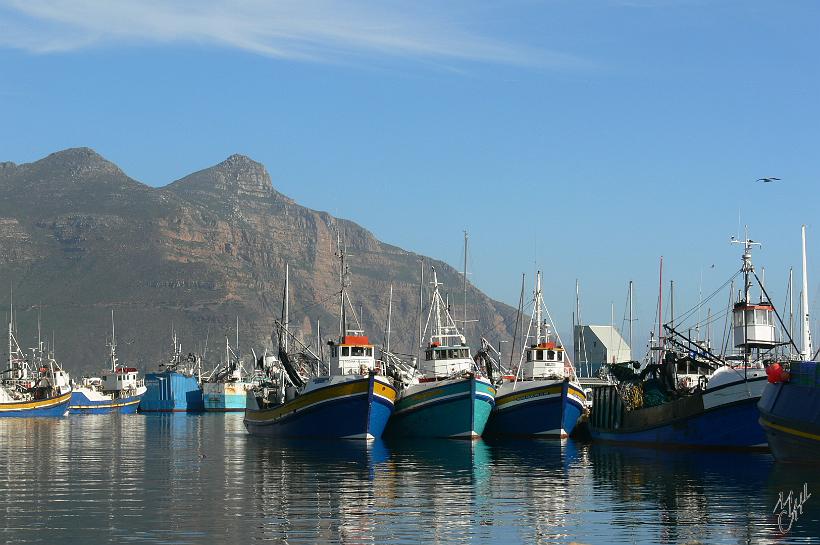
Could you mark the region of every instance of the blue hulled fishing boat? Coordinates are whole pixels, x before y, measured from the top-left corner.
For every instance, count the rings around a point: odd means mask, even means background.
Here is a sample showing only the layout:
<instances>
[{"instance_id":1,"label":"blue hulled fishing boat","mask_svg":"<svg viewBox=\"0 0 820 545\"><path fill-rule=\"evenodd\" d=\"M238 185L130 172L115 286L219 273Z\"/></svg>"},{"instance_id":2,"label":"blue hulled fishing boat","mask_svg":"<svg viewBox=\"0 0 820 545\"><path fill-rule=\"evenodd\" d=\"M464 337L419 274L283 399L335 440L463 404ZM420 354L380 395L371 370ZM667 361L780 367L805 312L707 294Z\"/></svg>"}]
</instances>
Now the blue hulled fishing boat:
<instances>
[{"instance_id":1,"label":"blue hulled fishing boat","mask_svg":"<svg viewBox=\"0 0 820 545\"><path fill-rule=\"evenodd\" d=\"M751 301L752 277L756 278L751 260L752 246L760 244L748 238L744 241L735 241L744 245L743 266L737 274L743 274L744 288L732 311L734 345L743 352L739 360L720 358L712 353L704 344L681 333L669 324L663 325L667 334L665 346L657 346L657 361L647 364L640 374L635 374L628 365L610 366L610 370L618 379L616 384L594 388L590 424L590 434L594 440L649 446L675 446L709 448L766 448L766 437L758 421L757 403L767 382L764 364L770 350L778 345L774 324L774 308L760 283L761 299L757 304ZM693 367L699 369L696 383L692 382L690 376L682 376L679 371Z\"/></svg>"},{"instance_id":2,"label":"blue hulled fishing boat","mask_svg":"<svg viewBox=\"0 0 820 545\"><path fill-rule=\"evenodd\" d=\"M38 348L32 350L32 357L28 359L20 347L13 326L13 306L10 315L8 334L8 350L9 358L7 368L0 373L0 417L48 417L63 416L67 414L71 393L70 378L57 362L52 353L47 353L41 340L38 340Z\"/></svg>"},{"instance_id":3,"label":"blue hulled fishing boat","mask_svg":"<svg viewBox=\"0 0 820 545\"><path fill-rule=\"evenodd\" d=\"M526 340L533 339L531 344L525 346L514 375L502 374L495 398L495 406L490 416L485 434L489 436L531 436L565 438L571 434L585 408L586 396L580 384L574 380L574 373L556 332L554 339L551 331L555 328L543 318L544 305L541 287L541 272L537 271L534 297L534 311L529 324ZM534 336L530 336L535 325Z\"/></svg>"},{"instance_id":4,"label":"blue hulled fishing boat","mask_svg":"<svg viewBox=\"0 0 820 545\"><path fill-rule=\"evenodd\" d=\"M347 294L347 279L349 274L344 262L344 253L340 250L340 279L342 286L340 297L340 336L337 342L329 342L330 355L326 375L322 373L323 360L288 331L288 274L287 269L283 305L283 322L277 322L279 329L279 359L262 357L263 378L259 385L248 393L244 422L249 434L268 436L355 439L377 439L381 436L393 411L397 392L390 379L383 375L381 366L377 365L373 346L361 329L348 329L347 324L347 307L359 323ZM300 352L292 355L289 350L290 340L300 345Z\"/></svg>"},{"instance_id":5,"label":"blue hulled fishing boat","mask_svg":"<svg viewBox=\"0 0 820 545\"><path fill-rule=\"evenodd\" d=\"M496 391L490 380L482 376L472 357L464 336L458 330L440 294L435 268L433 271L433 294L427 321L431 334L419 367L420 375L403 387L387 432L398 436L464 438L481 437L494 405Z\"/></svg>"},{"instance_id":6,"label":"blue hulled fishing boat","mask_svg":"<svg viewBox=\"0 0 820 545\"><path fill-rule=\"evenodd\" d=\"M87 377L82 380L81 384L73 389L69 408L71 413L82 414L104 414L116 412L123 414L131 414L136 413L142 397L146 391L145 383L139 377L137 368L120 366L116 352L116 341L113 310L112 312L112 335L108 344L109 348L110 369L104 372L101 377Z\"/></svg>"},{"instance_id":7,"label":"blue hulled fishing boat","mask_svg":"<svg viewBox=\"0 0 820 545\"><path fill-rule=\"evenodd\" d=\"M815 361L817 354L813 352L809 315L806 255L805 226L802 227L802 261L803 265L802 300L802 339L799 360L790 362L781 367L777 365L770 366L768 370L769 380L758 405L760 413L760 423L765 431L773 455L778 462L820 463L820 365Z\"/></svg>"},{"instance_id":8,"label":"blue hulled fishing boat","mask_svg":"<svg viewBox=\"0 0 820 545\"><path fill-rule=\"evenodd\" d=\"M201 385L201 358L191 353L184 355L175 331L172 333L173 351L168 363L160 363L158 372L146 374L145 383L146 391L140 402L139 407L139 412L202 412L204 408L203 396Z\"/></svg>"}]
</instances>

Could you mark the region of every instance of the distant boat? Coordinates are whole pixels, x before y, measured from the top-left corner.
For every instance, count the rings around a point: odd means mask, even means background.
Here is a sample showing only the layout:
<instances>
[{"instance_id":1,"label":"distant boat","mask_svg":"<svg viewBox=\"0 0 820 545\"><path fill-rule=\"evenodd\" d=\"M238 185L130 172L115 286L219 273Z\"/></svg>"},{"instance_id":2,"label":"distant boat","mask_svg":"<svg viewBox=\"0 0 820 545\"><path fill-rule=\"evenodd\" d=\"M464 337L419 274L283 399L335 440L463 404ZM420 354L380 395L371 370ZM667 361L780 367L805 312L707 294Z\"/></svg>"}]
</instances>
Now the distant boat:
<instances>
[{"instance_id":1,"label":"distant boat","mask_svg":"<svg viewBox=\"0 0 820 545\"><path fill-rule=\"evenodd\" d=\"M119 364L116 352L116 342L114 320L114 315L112 310L112 335L109 344L109 355L111 367L100 377L87 377L83 379L80 386L74 388L69 408L71 414L104 414L116 412L124 414L131 414L136 413L142 397L146 391L144 381L139 378L137 369L132 367L124 367Z\"/></svg>"},{"instance_id":2,"label":"distant boat","mask_svg":"<svg viewBox=\"0 0 820 545\"><path fill-rule=\"evenodd\" d=\"M286 270L285 295L283 301L283 322L279 324L279 359L270 359L264 367L264 380L253 390L248 392L244 422L249 434L264 436L358 439L378 439L382 434L393 410L397 392L390 379L384 376L375 359L374 347L360 329L348 328L347 307L352 307L347 292L348 271L344 261L344 252L340 249L340 333L338 341L329 343L330 355L327 375L320 375L321 358L302 344L300 354L292 355L289 351L289 341L299 342L288 330L288 274ZM306 352L317 366L305 377L306 366L298 364Z\"/></svg>"},{"instance_id":3,"label":"distant boat","mask_svg":"<svg viewBox=\"0 0 820 545\"><path fill-rule=\"evenodd\" d=\"M254 384L249 379L248 373L243 365L238 346L238 318L237 320L236 347L231 347L226 337L225 358L224 363L211 372L208 376L203 378L202 387L205 412L241 412L245 410L246 404L247 392L253 388Z\"/></svg>"},{"instance_id":4,"label":"distant boat","mask_svg":"<svg viewBox=\"0 0 820 545\"><path fill-rule=\"evenodd\" d=\"M490 380L482 376L476 366L464 337L458 330L440 293L435 268L433 268L433 294L427 322L432 328L424 354L424 360L419 363L420 377L403 387L387 432L399 436L459 438L475 438L482 435L494 403L496 391Z\"/></svg>"},{"instance_id":5,"label":"distant boat","mask_svg":"<svg viewBox=\"0 0 820 545\"><path fill-rule=\"evenodd\" d=\"M514 374L500 377L495 400L495 407L491 413L485 434L489 436L531 436L565 438L572 433L586 405L586 396L581 386L574 378L574 374L559 338L551 333L551 325L543 316L544 303L541 288L541 271L537 272L534 298L534 308L519 364ZM530 344L525 343L531 338L535 341ZM535 329L534 335L530 336L534 325Z\"/></svg>"},{"instance_id":6,"label":"distant boat","mask_svg":"<svg viewBox=\"0 0 820 545\"><path fill-rule=\"evenodd\" d=\"M809 315L805 230L803 225L802 232L802 261L803 267L802 298L802 340L800 352L794 355L800 360L789 362L781 368L772 366L768 371L769 378L758 406L760 413L760 423L765 431L773 455L778 462L820 463L820 365L815 361L817 354L813 353Z\"/></svg>"},{"instance_id":7,"label":"distant boat","mask_svg":"<svg viewBox=\"0 0 820 545\"><path fill-rule=\"evenodd\" d=\"M761 284L761 300L755 303L751 297L752 277L756 278L751 259L751 248L759 243L746 239L738 242L744 244L741 273L745 284L739 299L732 309L734 346L743 350L739 361L714 355L701 344L666 324L666 345L657 346L658 360L646 366L638 376L627 364L610 366L610 371L618 380L617 384L593 388L593 398L589 429L593 440L649 446L675 446L705 448L765 448L767 440L758 420L757 403L767 382L762 356L777 345L774 323L774 308ZM691 367L708 370L696 375L697 383L691 381Z\"/></svg>"},{"instance_id":8,"label":"distant boat","mask_svg":"<svg viewBox=\"0 0 820 545\"><path fill-rule=\"evenodd\" d=\"M13 306L9 314L8 343L8 367L0 373L0 417L30 417L63 416L67 414L72 392L69 375L61 367L52 355L47 352L42 341L38 339L38 347L32 350L32 355L29 359L20 347L13 326Z\"/></svg>"},{"instance_id":9,"label":"distant boat","mask_svg":"<svg viewBox=\"0 0 820 545\"><path fill-rule=\"evenodd\" d=\"M186 355L182 352L182 348L175 331L172 334L172 353L168 362L160 364L158 372L146 374L145 385L147 389L139 404L139 412L202 412L204 408L202 389L200 385L201 371L201 358L191 353Z\"/></svg>"}]
</instances>

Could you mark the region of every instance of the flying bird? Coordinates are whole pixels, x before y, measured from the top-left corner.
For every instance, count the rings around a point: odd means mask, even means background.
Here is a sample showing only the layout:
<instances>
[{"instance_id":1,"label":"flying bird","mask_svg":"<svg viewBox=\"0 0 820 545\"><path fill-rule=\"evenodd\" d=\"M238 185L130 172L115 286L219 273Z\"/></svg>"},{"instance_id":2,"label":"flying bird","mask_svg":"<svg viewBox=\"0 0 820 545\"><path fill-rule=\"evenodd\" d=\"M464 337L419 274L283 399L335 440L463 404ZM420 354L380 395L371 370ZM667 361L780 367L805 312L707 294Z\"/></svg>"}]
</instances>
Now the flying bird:
<instances>
[{"instance_id":1,"label":"flying bird","mask_svg":"<svg viewBox=\"0 0 820 545\"><path fill-rule=\"evenodd\" d=\"M776 181L780 181L780 178L774 177L763 177L765 178L760 178L755 181L761 181L765 183L770 183Z\"/></svg>"}]
</instances>

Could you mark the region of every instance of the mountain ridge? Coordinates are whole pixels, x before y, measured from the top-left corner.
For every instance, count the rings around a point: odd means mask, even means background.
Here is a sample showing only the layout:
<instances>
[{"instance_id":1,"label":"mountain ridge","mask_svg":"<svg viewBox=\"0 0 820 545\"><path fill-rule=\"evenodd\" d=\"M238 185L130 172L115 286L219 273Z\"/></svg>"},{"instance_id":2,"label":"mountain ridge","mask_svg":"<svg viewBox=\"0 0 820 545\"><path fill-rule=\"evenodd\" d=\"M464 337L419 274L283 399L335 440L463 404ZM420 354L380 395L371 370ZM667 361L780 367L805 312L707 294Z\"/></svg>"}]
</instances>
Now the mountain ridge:
<instances>
[{"instance_id":1,"label":"mountain ridge","mask_svg":"<svg viewBox=\"0 0 820 545\"><path fill-rule=\"evenodd\" d=\"M389 287L394 284L394 334L391 345L412 354L417 330L419 260L436 267L442 282L458 290L461 275L449 265L381 241L357 223L304 207L275 189L265 166L239 153L161 187L151 187L127 176L117 165L88 148L70 148L29 163L0 168L0 280L14 287L22 334L30 339L40 310L46 331L55 330L58 357L73 371L94 372L104 360L111 308L115 309L118 330L130 341L119 344L123 360L149 371L166 357L172 322L188 346L204 350L205 338L213 355L214 337L228 336L238 315L242 348L270 349L273 320L279 316L285 265L291 266L292 321L308 344L314 345L318 319L325 339L337 321L338 265L335 255L337 237L340 233L354 258L350 260L352 293L363 325L375 342L383 333ZM515 310L491 299L470 284L471 313L480 321L467 336L476 341L478 333L509 337ZM8 304L8 297L0 293L0 304Z\"/></svg>"}]
</instances>

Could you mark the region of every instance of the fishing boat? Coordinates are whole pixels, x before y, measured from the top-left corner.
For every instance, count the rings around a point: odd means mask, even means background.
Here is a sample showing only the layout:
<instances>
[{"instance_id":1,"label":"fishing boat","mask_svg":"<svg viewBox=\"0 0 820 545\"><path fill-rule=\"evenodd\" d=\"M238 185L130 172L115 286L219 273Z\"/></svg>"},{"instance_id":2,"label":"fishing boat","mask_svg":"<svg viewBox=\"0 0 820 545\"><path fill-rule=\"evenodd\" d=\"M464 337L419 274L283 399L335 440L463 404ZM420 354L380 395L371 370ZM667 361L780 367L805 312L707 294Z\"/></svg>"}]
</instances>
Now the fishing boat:
<instances>
[{"instance_id":1,"label":"fishing boat","mask_svg":"<svg viewBox=\"0 0 820 545\"><path fill-rule=\"evenodd\" d=\"M375 357L374 346L364 334L347 293L349 272L345 264L344 252L340 248L340 326L339 339L328 343L330 351L326 375L322 372L325 366L321 358L295 337L288 329L288 273L287 268L283 306L283 322L277 322L279 334L279 359L265 369L265 379L247 394L244 422L249 434L264 436L328 438L370 440L380 438L394 409L397 391L391 380L383 374L382 367ZM347 311L348 307L359 328L348 328ZM291 354L289 350L291 341L298 345L299 353Z\"/></svg>"},{"instance_id":2,"label":"fishing boat","mask_svg":"<svg viewBox=\"0 0 820 545\"><path fill-rule=\"evenodd\" d=\"M514 374L502 374L496 389L495 406L490 415L485 434L489 436L529 436L565 438L572 433L586 405L586 396L582 387L574 377L574 372L557 333L553 334L554 325L543 317L545 307L541 287L541 272L537 271L534 297L534 312L531 317L526 339L534 341L522 350L518 366ZM536 329L532 337L533 324Z\"/></svg>"},{"instance_id":3,"label":"fishing boat","mask_svg":"<svg viewBox=\"0 0 820 545\"><path fill-rule=\"evenodd\" d=\"M759 403L760 423L765 431L773 455L778 462L820 463L820 366L817 362L817 353L813 352L809 315L805 225L802 229L802 262L803 272L801 302L802 329L800 350L794 356L799 359L790 361L783 365L773 364L767 370L769 379Z\"/></svg>"},{"instance_id":4,"label":"fishing boat","mask_svg":"<svg viewBox=\"0 0 820 545\"><path fill-rule=\"evenodd\" d=\"M744 286L732 310L732 333L735 347L743 352L740 359L720 358L668 323L664 325L667 337L658 334L665 342L656 349L657 358L637 374L626 365L609 367L617 380L615 384L594 388L589 430L593 440L648 446L669 446L703 448L766 448L766 437L758 421L757 404L767 380L764 363L770 350L778 345L774 324L775 312L762 284L759 302L752 302L752 278L757 279L751 259L752 247L760 244L747 238L743 241L732 240L744 245L741 268L736 274L743 274ZM691 383L688 377L678 375L679 370L694 366L700 370L696 383ZM659 295L659 321L662 316L662 301Z\"/></svg>"},{"instance_id":5,"label":"fishing boat","mask_svg":"<svg viewBox=\"0 0 820 545\"><path fill-rule=\"evenodd\" d=\"M38 338L38 347L32 350L30 359L20 347L13 325L13 305L9 314L8 343L9 358L7 368L0 373L0 417L46 417L63 416L67 414L72 390L68 373L64 371L55 359L53 353L46 352L43 341Z\"/></svg>"},{"instance_id":6,"label":"fishing boat","mask_svg":"<svg viewBox=\"0 0 820 545\"><path fill-rule=\"evenodd\" d=\"M73 389L69 409L71 414L103 414L112 413L131 414L136 413L142 397L147 391L143 380L139 378L139 373L136 368L122 366L119 362L116 351L116 343L114 319L114 315L112 310L112 335L108 343L109 351L110 369L106 370L100 377L83 377L81 384Z\"/></svg>"},{"instance_id":7,"label":"fishing boat","mask_svg":"<svg viewBox=\"0 0 820 545\"><path fill-rule=\"evenodd\" d=\"M172 331L172 353L167 363L161 363L157 372L146 374L145 381L146 391L140 402L139 407L139 412L200 412L204 411L204 405L201 384L201 358L193 353L184 354L176 332Z\"/></svg>"},{"instance_id":8,"label":"fishing boat","mask_svg":"<svg viewBox=\"0 0 820 545\"><path fill-rule=\"evenodd\" d=\"M204 408L205 412L240 412L245 411L247 392L253 388L253 383L249 380L248 373L243 364L239 349L239 340L238 319L237 319L236 342L236 348L232 347L226 337L225 346L225 356L224 363L212 371L208 376L203 379L202 385Z\"/></svg>"},{"instance_id":9,"label":"fishing boat","mask_svg":"<svg viewBox=\"0 0 820 545\"><path fill-rule=\"evenodd\" d=\"M403 387L387 432L397 436L459 438L476 438L482 435L494 403L496 390L490 380L484 377L472 357L464 336L459 331L449 311L440 294L436 271L433 267L433 292L427 322L422 335L425 339L429 327L429 341L424 350L424 358L419 364L419 376Z\"/></svg>"}]
</instances>

